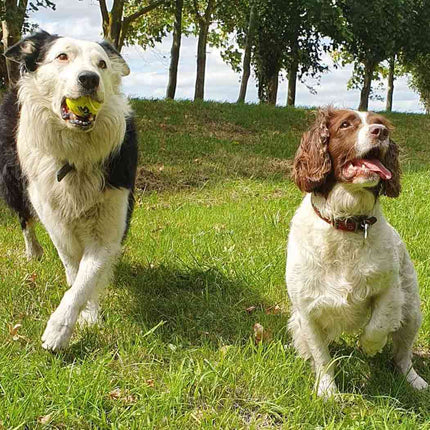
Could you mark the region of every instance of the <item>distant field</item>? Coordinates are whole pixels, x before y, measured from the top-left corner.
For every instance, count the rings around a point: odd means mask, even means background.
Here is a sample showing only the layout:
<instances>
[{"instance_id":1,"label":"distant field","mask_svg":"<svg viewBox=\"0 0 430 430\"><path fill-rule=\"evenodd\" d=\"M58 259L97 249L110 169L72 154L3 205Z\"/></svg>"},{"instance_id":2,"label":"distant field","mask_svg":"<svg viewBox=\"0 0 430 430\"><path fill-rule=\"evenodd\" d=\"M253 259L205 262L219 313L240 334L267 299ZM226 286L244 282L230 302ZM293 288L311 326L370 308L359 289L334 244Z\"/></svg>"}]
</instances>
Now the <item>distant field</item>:
<instances>
[{"instance_id":1,"label":"distant field","mask_svg":"<svg viewBox=\"0 0 430 430\"><path fill-rule=\"evenodd\" d=\"M115 278L103 300L103 326L76 330L70 349L57 355L42 351L40 339L46 322L67 287L62 266L44 229L37 230L46 252L42 261L26 263L19 225L7 209L0 204L0 423L0 429L58 428L63 429L207 429L263 429L267 428L304 429L430 428L430 392L415 393L389 364L389 348L375 359L367 359L356 347L355 337L344 338L331 349L338 362L337 384L346 393L337 401L323 402L312 393L314 378L309 364L296 357L286 327L289 313L284 282L285 246L290 220L302 196L288 178L291 161L302 134L313 117L308 110L232 104L150 101L134 101L140 136L140 160L136 210ZM416 347L415 367L430 382L430 179L430 118L416 114L388 114L395 126L394 139L403 147L403 192L398 200L383 199L386 216L404 238L418 272L425 320ZM259 322L268 334L262 345L254 343L253 324ZM22 323L14 337L9 328Z\"/></svg>"}]
</instances>

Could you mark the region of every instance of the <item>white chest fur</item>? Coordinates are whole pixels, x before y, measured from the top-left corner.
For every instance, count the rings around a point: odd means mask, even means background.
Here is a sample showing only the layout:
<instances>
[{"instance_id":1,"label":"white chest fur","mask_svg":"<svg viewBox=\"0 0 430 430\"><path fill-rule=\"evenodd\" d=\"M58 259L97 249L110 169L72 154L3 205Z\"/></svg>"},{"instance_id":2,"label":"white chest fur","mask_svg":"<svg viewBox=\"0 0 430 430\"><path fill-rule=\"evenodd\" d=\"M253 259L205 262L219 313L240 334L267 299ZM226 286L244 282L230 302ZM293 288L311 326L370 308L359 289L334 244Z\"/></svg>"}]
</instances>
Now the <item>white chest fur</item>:
<instances>
[{"instance_id":1,"label":"white chest fur","mask_svg":"<svg viewBox=\"0 0 430 430\"><path fill-rule=\"evenodd\" d=\"M369 237L365 239L363 233L353 233L337 230L316 215L307 196L293 218L288 244L287 277L288 292L293 303L308 314L321 321L326 330L332 333L331 337L335 337L343 331L355 330L365 324L369 317L372 298L385 289L396 288L395 284L399 278L400 262L402 246L401 240L394 230L385 220L381 211L377 212L378 222L369 230Z\"/></svg>"},{"instance_id":2,"label":"white chest fur","mask_svg":"<svg viewBox=\"0 0 430 430\"><path fill-rule=\"evenodd\" d=\"M124 138L125 130L125 114L129 111L128 103L122 97L112 96L111 101L116 109L108 109L100 114L96 121L95 129L90 132L77 131L66 128L57 118L52 116L52 112L49 107L27 101L22 104L17 139L18 156L24 173L28 180L29 185L28 189L30 198L40 218L44 218L44 213L48 211L55 214L59 218L70 220L83 216L103 198L104 181L103 162L110 154L119 148ZM61 182L57 181L57 171L67 162L74 166L74 170L68 173ZM25 87L20 90L25 93Z\"/></svg>"}]
</instances>

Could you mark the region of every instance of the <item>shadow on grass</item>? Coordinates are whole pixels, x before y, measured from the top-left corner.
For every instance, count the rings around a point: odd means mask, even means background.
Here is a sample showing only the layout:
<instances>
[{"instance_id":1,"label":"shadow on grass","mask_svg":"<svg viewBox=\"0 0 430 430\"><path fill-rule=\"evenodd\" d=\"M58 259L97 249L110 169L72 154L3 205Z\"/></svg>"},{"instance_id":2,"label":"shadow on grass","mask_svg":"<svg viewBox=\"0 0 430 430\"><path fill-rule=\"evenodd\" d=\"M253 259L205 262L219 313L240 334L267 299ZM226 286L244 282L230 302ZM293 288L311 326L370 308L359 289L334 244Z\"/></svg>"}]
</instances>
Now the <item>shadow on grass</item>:
<instances>
[{"instance_id":1,"label":"shadow on grass","mask_svg":"<svg viewBox=\"0 0 430 430\"><path fill-rule=\"evenodd\" d=\"M373 357L368 357L360 351L358 346L352 346L343 341L334 345L331 349L332 357L344 357L336 363L336 382L341 392L361 394L369 401L377 403L378 399L389 398L394 399L396 407L400 407L420 413L423 409L427 409L430 398L430 391L417 391L411 387L404 376L399 372L392 359L391 344L385 347L383 352ZM425 380L430 381L430 374L429 369L430 359L414 355L413 360L414 368Z\"/></svg>"},{"instance_id":2,"label":"shadow on grass","mask_svg":"<svg viewBox=\"0 0 430 430\"><path fill-rule=\"evenodd\" d=\"M215 347L228 343L247 342L257 317L261 323L271 324L274 332L274 325L286 327L287 315L268 315L263 311L273 305L261 296L257 290L241 280L234 277L227 277L216 268L188 268L181 269L167 266L147 267L140 265L131 266L123 261L117 268L116 277L117 285L129 291L130 314L134 321L147 328L151 328L163 321L163 325L156 331L163 341L188 346L209 345ZM256 306L256 311L250 315L246 310L251 305Z\"/></svg>"}]
</instances>

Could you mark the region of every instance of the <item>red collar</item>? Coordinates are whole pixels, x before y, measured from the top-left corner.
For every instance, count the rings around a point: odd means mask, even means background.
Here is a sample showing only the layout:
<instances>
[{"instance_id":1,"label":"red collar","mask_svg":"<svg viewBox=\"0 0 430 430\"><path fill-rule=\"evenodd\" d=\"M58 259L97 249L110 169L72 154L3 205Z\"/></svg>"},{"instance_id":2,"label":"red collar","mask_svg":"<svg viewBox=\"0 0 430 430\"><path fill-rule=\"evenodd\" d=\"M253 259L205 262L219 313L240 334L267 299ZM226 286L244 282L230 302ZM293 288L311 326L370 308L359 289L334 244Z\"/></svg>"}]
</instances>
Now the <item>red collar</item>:
<instances>
[{"instance_id":1,"label":"red collar","mask_svg":"<svg viewBox=\"0 0 430 430\"><path fill-rule=\"evenodd\" d=\"M354 216L349 218L337 218L332 219L323 217L321 213L314 204L312 201L312 206L316 214L323 220L337 229L350 232L356 232L361 231L365 232L365 239L367 236L367 228L377 222L377 218L373 216L369 217L365 215L358 216Z\"/></svg>"}]
</instances>

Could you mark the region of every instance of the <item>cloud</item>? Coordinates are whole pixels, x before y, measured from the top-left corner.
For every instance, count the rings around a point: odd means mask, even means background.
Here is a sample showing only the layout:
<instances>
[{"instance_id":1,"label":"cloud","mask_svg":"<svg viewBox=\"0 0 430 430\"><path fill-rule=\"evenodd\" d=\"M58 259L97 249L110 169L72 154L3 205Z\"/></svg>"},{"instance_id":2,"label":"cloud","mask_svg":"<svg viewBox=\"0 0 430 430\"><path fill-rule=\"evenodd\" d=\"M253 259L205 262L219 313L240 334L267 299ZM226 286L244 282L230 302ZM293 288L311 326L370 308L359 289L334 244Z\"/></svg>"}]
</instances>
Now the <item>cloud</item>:
<instances>
[{"instance_id":1,"label":"cloud","mask_svg":"<svg viewBox=\"0 0 430 430\"><path fill-rule=\"evenodd\" d=\"M124 79L124 92L131 96L146 98L164 98L168 79L171 37L167 37L153 48L145 50L138 46L125 47L122 52L132 71L130 75ZM101 36L101 18L98 2L94 0L57 0L55 11L43 8L31 15L31 20L47 31L89 40L99 40ZM347 91L346 86L351 75L352 67L348 66L334 70L330 57L325 58L330 67L330 71L322 76L319 86L314 86L318 94L312 95L306 86L299 82L297 86L296 105L301 106L317 106L329 104L345 107L356 108L359 100L359 91ZM230 67L223 62L219 50L209 47L207 55L205 98L212 100L233 102L237 99L240 83L240 75L232 71ZM178 80L177 97L183 99L193 99L196 70L196 56L197 42L195 37L185 37L182 41ZM423 112L418 95L408 88L407 78L401 77L395 81L395 86L393 106L396 111ZM246 100L254 103L258 102L256 79L252 76L249 82ZM287 86L286 81L281 79L279 84L278 105L285 105ZM385 109L385 102L370 100L369 109L380 110Z\"/></svg>"}]
</instances>

